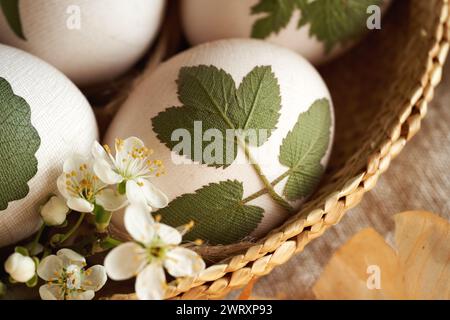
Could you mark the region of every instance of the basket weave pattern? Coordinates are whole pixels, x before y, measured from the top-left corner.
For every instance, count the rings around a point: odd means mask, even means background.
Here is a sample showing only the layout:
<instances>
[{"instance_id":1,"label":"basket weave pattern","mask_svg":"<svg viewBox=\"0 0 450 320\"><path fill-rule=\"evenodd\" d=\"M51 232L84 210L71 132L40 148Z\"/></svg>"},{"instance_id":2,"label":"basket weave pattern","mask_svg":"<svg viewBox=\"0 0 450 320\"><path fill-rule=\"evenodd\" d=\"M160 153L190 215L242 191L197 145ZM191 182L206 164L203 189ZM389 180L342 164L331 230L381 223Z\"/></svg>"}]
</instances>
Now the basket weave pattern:
<instances>
[{"instance_id":1,"label":"basket weave pattern","mask_svg":"<svg viewBox=\"0 0 450 320\"><path fill-rule=\"evenodd\" d=\"M391 8L381 31L374 32L355 49L320 70L330 88L336 108L336 136L334 149L329 168L321 187L311 200L304 205L301 211L265 237L238 254L208 268L196 278L184 279L169 287L166 298L197 299L214 299L222 297L231 291L245 285L254 277L264 276L302 250L312 240L319 237L329 228L339 222L345 213L360 202L364 194L374 188L380 175L387 170L392 159L400 153L407 143L420 129L421 121L426 115L428 104L433 98L435 88L441 80L443 66L449 51L450 29L449 0L396 0ZM127 295L114 295L112 299L135 299L135 294Z\"/></svg>"}]
</instances>

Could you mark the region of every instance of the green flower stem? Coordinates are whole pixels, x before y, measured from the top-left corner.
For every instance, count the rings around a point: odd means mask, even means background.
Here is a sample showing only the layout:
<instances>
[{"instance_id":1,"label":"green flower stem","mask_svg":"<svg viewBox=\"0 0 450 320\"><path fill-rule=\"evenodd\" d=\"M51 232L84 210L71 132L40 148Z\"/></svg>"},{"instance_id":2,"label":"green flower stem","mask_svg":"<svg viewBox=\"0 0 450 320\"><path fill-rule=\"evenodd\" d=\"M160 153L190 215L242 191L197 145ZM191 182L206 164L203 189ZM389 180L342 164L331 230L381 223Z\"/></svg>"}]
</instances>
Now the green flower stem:
<instances>
[{"instance_id":1,"label":"green flower stem","mask_svg":"<svg viewBox=\"0 0 450 320\"><path fill-rule=\"evenodd\" d=\"M265 189L261 190L261 195L258 191L255 195L254 193L252 200L266 193L267 193L281 206L285 209L289 211L293 211L294 210L292 206L276 192L272 184L263 173L261 168L255 160L252 155L248 147L245 142L238 138L238 143L243 149L247 158L250 162L257 174L260 178L265 186ZM242 200L246 202L246 199Z\"/></svg>"},{"instance_id":2,"label":"green flower stem","mask_svg":"<svg viewBox=\"0 0 450 320\"><path fill-rule=\"evenodd\" d=\"M33 252L34 252L34 250L39 241L46 226L45 223L42 223L42 224L34 239L33 240L32 244L31 242L30 250L28 251Z\"/></svg>"},{"instance_id":3,"label":"green flower stem","mask_svg":"<svg viewBox=\"0 0 450 320\"><path fill-rule=\"evenodd\" d=\"M123 242L117 239L115 239L110 236L107 236L102 242L102 243L110 248L116 247L122 244Z\"/></svg>"},{"instance_id":4,"label":"green flower stem","mask_svg":"<svg viewBox=\"0 0 450 320\"><path fill-rule=\"evenodd\" d=\"M95 217L95 225L98 233L104 233L106 232L110 222L113 213L105 210L101 207L97 206L95 210L94 209Z\"/></svg>"},{"instance_id":5,"label":"green flower stem","mask_svg":"<svg viewBox=\"0 0 450 320\"><path fill-rule=\"evenodd\" d=\"M61 244L63 243L71 237L80 226L82 223L86 215L86 213L80 213L80 215L76 223L75 224L66 234L62 235L61 240L60 238L59 244Z\"/></svg>"}]
</instances>

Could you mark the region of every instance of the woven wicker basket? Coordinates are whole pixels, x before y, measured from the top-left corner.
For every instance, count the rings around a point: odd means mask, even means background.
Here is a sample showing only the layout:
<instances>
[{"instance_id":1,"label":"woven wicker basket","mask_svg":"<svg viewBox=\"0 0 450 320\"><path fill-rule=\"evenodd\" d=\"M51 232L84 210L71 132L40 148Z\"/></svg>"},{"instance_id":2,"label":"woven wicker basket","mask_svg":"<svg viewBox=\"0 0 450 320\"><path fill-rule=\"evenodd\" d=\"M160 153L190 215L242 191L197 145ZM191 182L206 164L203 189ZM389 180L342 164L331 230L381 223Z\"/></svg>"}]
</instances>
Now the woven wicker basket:
<instances>
[{"instance_id":1,"label":"woven wicker basket","mask_svg":"<svg viewBox=\"0 0 450 320\"><path fill-rule=\"evenodd\" d=\"M169 287L167 298L198 299L211 299L223 297L231 290L244 286L254 277L259 277L270 273L273 268L286 262L293 255L301 251L312 240L319 237L330 227L339 222L345 212L354 207L360 202L365 192L374 188L380 175L387 170L392 159L400 153L408 141L419 131L422 118L426 115L428 103L433 99L434 89L441 79L443 66L449 49L450 30L449 0L396 0L385 18L381 31L371 33L360 45L347 54L319 70L326 81L332 94L336 112L336 134L334 149L327 173L318 191L303 207L301 211L265 237L254 243L244 245L225 259L209 267L195 279L184 279ZM157 64L180 48L180 36L177 30L177 13L171 8L159 42L153 50L150 64L146 68L154 68ZM107 123L113 112L127 95L123 94L105 108L101 109L98 115L103 123ZM111 299L135 299L135 294L115 294ZM127 88L140 81L138 76L135 81L129 81L137 75L134 73L124 80Z\"/></svg>"}]
</instances>

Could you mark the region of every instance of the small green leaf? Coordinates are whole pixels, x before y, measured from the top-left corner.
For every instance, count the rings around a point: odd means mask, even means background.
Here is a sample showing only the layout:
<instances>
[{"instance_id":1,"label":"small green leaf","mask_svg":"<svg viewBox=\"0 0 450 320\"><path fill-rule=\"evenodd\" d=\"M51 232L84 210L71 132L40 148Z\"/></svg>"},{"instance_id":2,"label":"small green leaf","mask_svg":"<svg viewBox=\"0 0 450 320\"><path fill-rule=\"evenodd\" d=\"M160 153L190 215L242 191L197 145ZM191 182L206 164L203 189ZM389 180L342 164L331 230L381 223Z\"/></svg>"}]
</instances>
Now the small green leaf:
<instances>
[{"instance_id":1,"label":"small green leaf","mask_svg":"<svg viewBox=\"0 0 450 320\"><path fill-rule=\"evenodd\" d=\"M308 195L312 192L319 182L324 169L320 163L327 151L330 143L331 115L330 105L328 99L322 99L315 101L308 111L300 115L296 124L292 130L288 133L281 146L279 159L280 163L290 168L290 174L283 192L289 201L299 199Z\"/></svg>"},{"instance_id":2,"label":"small green leaf","mask_svg":"<svg viewBox=\"0 0 450 320\"><path fill-rule=\"evenodd\" d=\"M0 5L4 15L11 29L17 36L24 40L26 40L26 39L23 32L21 20L20 15L19 4L19 0L0 0Z\"/></svg>"},{"instance_id":3,"label":"small green leaf","mask_svg":"<svg viewBox=\"0 0 450 320\"><path fill-rule=\"evenodd\" d=\"M197 239L208 240L210 244L228 244L233 243L247 236L257 227L263 216L264 210L259 207L246 205L242 203L243 197L243 186L241 182L228 180L220 183L213 183L198 190L193 194L185 194L175 199L165 208L158 210L155 214L160 214L164 223L177 227L188 223L194 221L194 228L183 238L191 242Z\"/></svg>"},{"instance_id":4,"label":"small green leaf","mask_svg":"<svg viewBox=\"0 0 450 320\"><path fill-rule=\"evenodd\" d=\"M279 119L281 103L280 88L277 80L270 67L255 67L249 74L245 76L237 92L237 96L239 108L239 114L235 117L238 124L238 128L244 131L255 129L267 131L268 135L257 134L257 141L256 145L260 146L266 142L271 133L271 131L275 129ZM250 139L249 144L253 144Z\"/></svg>"},{"instance_id":5,"label":"small green leaf","mask_svg":"<svg viewBox=\"0 0 450 320\"><path fill-rule=\"evenodd\" d=\"M195 67L185 67L180 70L179 77L177 82L179 99L184 106L168 108L152 119L153 129L157 134L158 139L172 150L180 143L174 140L172 136L177 129L186 129L190 134L190 153L183 149L178 153L189 157L194 161L216 167L227 167L233 162L237 154L237 139L235 133L239 133L251 144L260 146L269 138L278 121L281 106L280 89L276 78L269 66L256 67L246 76L238 90L232 77L224 71L213 66L200 65ZM219 133L216 137L221 144L221 155L210 159L203 157L203 153L211 143L203 138L204 133L211 128ZM250 133L256 138L250 139ZM196 136L198 132L202 137ZM232 135L227 134L231 131Z\"/></svg>"},{"instance_id":6,"label":"small green leaf","mask_svg":"<svg viewBox=\"0 0 450 320\"><path fill-rule=\"evenodd\" d=\"M36 175L37 171L38 162L35 155L40 145L40 138L36 130L31 123L31 111L30 107L24 99L14 94L10 85L6 80L0 77L0 178L0 211L6 209L9 202L22 199L27 195L29 191L28 182Z\"/></svg>"},{"instance_id":7,"label":"small green leaf","mask_svg":"<svg viewBox=\"0 0 450 320\"><path fill-rule=\"evenodd\" d=\"M35 287L38 283L38 277L36 273L31 279L26 282L26 286L29 288L31 288Z\"/></svg>"},{"instance_id":8,"label":"small green leaf","mask_svg":"<svg viewBox=\"0 0 450 320\"><path fill-rule=\"evenodd\" d=\"M262 39L266 38L273 33L277 33L287 26L291 18L295 8L295 1L291 0L260 0L260 2L251 8L251 14L265 14L265 16L257 20L253 26L252 33L252 37Z\"/></svg>"},{"instance_id":9,"label":"small green leaf","mask_svg":"<svg viewBox=\"0 0 450 320\"><path fill-rule=\"evenodd\" d=\"M330 51L336 45L340 43L344 43L361 35L366 29L366 22L368 18L367 8L372 5L381 5L382 0L297 0L298 5L302 12L301 19L299 23L299 27L310 23L310 36L316 36L318 40L324 43L327 51Z\"/></svg>"},{"instance_id":10,"label":"small green leaf","mask_svg":"<svg viewBox=\"0 0 450 320\"><path fill-rule=\"evenodd\" d=\"M20 254L24 256L28 256L30 255L28 249L24 247L20 246L16 246L15 248L15 252Z\"/></svg>"}]
</instances>

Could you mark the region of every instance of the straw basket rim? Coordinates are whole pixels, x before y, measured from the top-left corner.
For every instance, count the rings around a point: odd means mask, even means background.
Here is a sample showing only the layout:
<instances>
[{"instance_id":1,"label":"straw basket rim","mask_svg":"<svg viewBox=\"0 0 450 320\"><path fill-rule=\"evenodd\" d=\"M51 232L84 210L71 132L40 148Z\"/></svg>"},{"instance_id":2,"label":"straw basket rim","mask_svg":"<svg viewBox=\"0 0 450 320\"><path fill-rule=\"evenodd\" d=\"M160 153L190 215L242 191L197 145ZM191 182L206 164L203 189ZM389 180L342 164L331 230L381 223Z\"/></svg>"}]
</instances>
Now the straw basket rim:
<instances>
[{"instance_id":1,"label":"straw basket rim","mask_svg":"<svg viewBox=\"0 0 450 320\"><path fill-rule=\"evenodd\" d=\"M218 264L213 264L195 278L180 279L176 284L171 284L167 291L166 298L187 299L212 298L218 298L222 297L232 290L237 289L247 284L252 278L267 275L277 266L284 264L295 254L301 252L310 241L321 236L327 229L338 223L346 212L357 205L361 201L364 194L374 188L380 175L387 170L391 162L403 149L407 143L420 129L421 121L425 117L428 104L433 98L435 87L441 82L443 66L446 60L450 46L450 7L449 0L438 0L436 15L439 21L434 32L434 42L429 46L427 66L418 85L403 108L398 120L389 130L390 134L368 158L365 169L347 181L344 187L301 211L278 228L246 249L241 254L235 255ZM136 299L135 294L115 294L110 298L120 300Z\"/></svg>"}]
</instances>

